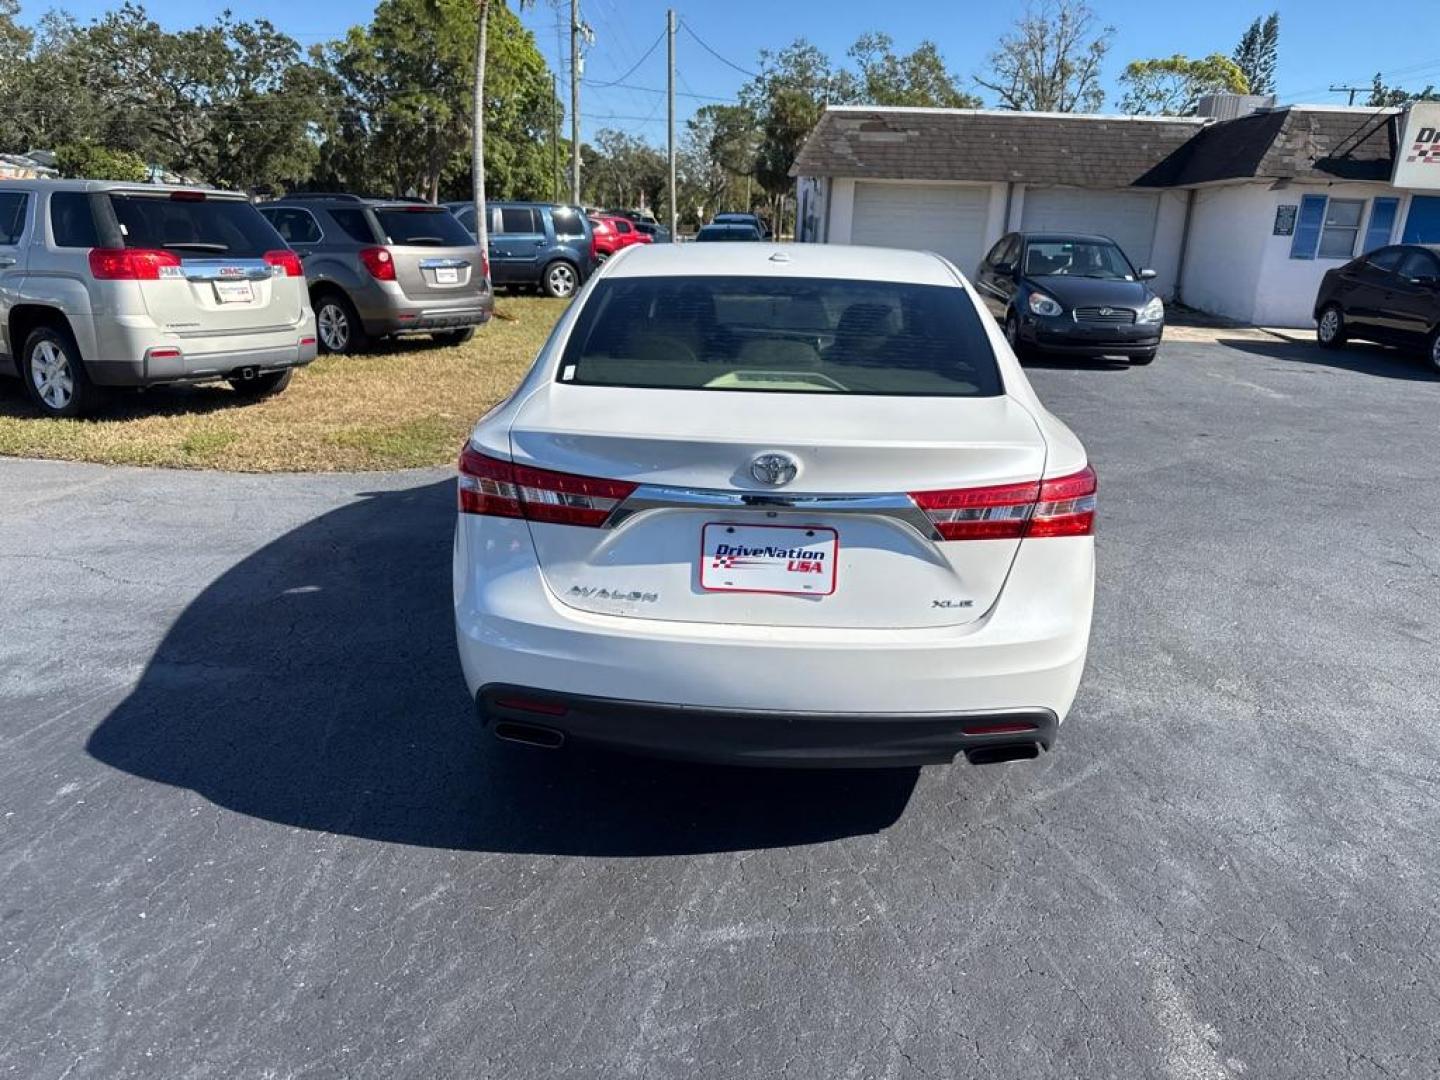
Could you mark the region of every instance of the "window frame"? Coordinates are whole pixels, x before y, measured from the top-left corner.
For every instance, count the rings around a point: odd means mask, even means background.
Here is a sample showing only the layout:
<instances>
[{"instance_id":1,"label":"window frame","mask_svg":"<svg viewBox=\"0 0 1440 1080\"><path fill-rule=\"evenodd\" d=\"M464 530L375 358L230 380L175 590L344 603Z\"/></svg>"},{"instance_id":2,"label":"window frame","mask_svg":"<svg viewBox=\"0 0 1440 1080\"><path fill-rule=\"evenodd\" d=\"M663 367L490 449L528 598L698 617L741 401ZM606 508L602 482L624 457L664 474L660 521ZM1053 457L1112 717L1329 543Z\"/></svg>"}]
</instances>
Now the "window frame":
<instances>
[{"instance_id":1,"label":"window frame","mask_svg":"<svg viewBox=\"0 0 1440 1080\"><path fill-rule=\"evenodd\" d=\"M295 206L283 205L282 206L260 207L262 213L270 222L271 226L279 232L278 225L275 221L270 219L270 214L277 214L288 212L302 214L308 217L318 235L315 239L307 240L286 240L287 244L299 244L312 245L324 242L326 235L322 226L315 214L307 208Z\"/></svg>"},{"instance_id":2,"label":"window frame","mask_svg":"<svg viewBox=\"0 0 1440 1080\"><path fill-rule=\"evenodd\" d=\"M1334 197L1328 194L1307 194L1302 197L1289 257L1294 260L1319 261L1344 263L1368 252L1361 250L1362 241L1369 242L1370 223L1376 198L1362 198ZM1335 203L1358 204L1359 213L1355 226L1329 225L1330 208ZM1326 234L1337 231L1354 232L1348 254L1323 253ZM1393 219L1390 228L1393 233Z\"/></svg>"},{"instance_id":3,"label":"window frame","mask_svg":"<svg viewBox=\"0 0 1440 1080\"><path fill-rule=\"evenodd\" d=\"M34 193L28 189L18 191L0 191L0 196L10 195L19 197L21 201L18 215L19 231L13 241L7 241L0 237L0 247L11 248L23 247L30 233L31 225L31 208L34 204L32 197Z\"/></svg>"}]
</instances>

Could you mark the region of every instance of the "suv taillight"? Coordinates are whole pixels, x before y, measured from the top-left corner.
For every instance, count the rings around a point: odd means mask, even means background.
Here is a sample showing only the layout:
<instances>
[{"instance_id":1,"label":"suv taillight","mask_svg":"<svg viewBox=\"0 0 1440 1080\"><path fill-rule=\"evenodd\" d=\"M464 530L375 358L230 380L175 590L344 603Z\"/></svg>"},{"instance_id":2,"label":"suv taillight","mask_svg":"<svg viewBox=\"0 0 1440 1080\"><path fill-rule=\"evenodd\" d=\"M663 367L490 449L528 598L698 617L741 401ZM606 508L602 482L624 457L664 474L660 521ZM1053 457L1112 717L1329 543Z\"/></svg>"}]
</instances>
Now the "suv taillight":
<instances>
[{"instance_id":1,"label":"suv taillight","mask_svg":"<svg viewBox=\"0 0 1440 1080\"><path fill-rule=\"evenodd\" d=\"M173 252L162 250L117 248L95 248L90 250L88 258L91 275L98 280L160 280L162 267L181 267L181 258Z\"/></svg>"},{"instance_id":2,"label":"suv taillight","mask_svg":"<svg viewBox=\"0 0 1440 1080\"><path fill-rule=\"evenodd\" d=\"M1093 535L1098 475L1088 464L1084 470L1065 476L1037 482L911 493L912 500L926 513L944 540L1010 539Z\"/></svg>"},{"instance_id":3,"label":"suv taillight","mask_svg":"<svg viewBox=\"0 0 1440 1080\"><path fill-rule=\"evenodd\" d=\"M367 270L376 280L387 281L396 281L396 275L394 263L391 253L384 247L372 247L363 249L358 253L360 259Z\"/></svg>"},{"instance_id":4,"label":"suv taillight","mask_svg":"<svg viewBox=\"0 0 1440 1080\"><path fill-rule=\"evenodd\" d=\"M467 444L460 455L458 491L459 511L466 513L526 519L530 521L591 527L601 526L616 506L636 489L635 483L580 476L513 464L480 453Z\"/></svg>"},{"instance_id":5,"label":"suv taillight","mask_svg":"<svg viewBox=\"0 0 1440 1080\"><path fill-rule=\"evenodd\" d=\"M285 277L303 277L304 273L298 255L292 250L285 249L266 252L263 256L264 262L273 267L281 268Z\"/></svg>"}]
</instances>

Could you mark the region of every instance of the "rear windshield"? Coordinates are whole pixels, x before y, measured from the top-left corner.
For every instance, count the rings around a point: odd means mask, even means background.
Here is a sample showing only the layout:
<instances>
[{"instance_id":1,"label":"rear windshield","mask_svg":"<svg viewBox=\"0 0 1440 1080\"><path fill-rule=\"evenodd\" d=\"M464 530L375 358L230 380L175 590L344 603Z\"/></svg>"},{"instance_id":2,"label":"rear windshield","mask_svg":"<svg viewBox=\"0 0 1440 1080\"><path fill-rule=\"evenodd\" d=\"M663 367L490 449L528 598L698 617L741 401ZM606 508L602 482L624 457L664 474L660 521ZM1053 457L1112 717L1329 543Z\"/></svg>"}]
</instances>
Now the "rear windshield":
<instances>
[{"instance_id":1,"label":"rear windshield","mask_svg":"<svg viewBox=\"0 0 1440 1080\"><path fill-rule=\"evenodd\" d=\"M697 242L735 242L756 241L760 239L760 234L753 226L727 225L720 226L706 226L699 230L696 237Z\"/></svg>"},{"instance_id":2,"label":"rear windshield","mask_svg":"<svg viewBox=\"0 0 1440 1080\"><path fill-rule=\"evenodd\" d=\"M474 238L450 211L437 207L417 207L375 209L375 215L388 244L404 246L473 246Z\"/></svg>"},{"instance_id":3,"label":"rear windshield","mask_svg":"<svg viewBox=\"0 0 1440 1080\"><path fill-rule=\"evenodd\" d=\"M707 390L911 396L997 396L1003 387L987 335L972 301L960 287L849 280L698 276L619 278L597 281L566 344L559 381L587 385Z\"/></svg>"},{"instance_id":4,"label":"rear windshield","mask_svg":"<svg viewBox=\"0 0 1440 1080\"><path fill-rule=\"evenodd\" d=\"M109 198L126 247L173 250L182 255L259 258L266 252L285 248L285 243L255 207L242 199L174 198L167 194L160 195L111 193Z\"/></svg>"}]
</instances>

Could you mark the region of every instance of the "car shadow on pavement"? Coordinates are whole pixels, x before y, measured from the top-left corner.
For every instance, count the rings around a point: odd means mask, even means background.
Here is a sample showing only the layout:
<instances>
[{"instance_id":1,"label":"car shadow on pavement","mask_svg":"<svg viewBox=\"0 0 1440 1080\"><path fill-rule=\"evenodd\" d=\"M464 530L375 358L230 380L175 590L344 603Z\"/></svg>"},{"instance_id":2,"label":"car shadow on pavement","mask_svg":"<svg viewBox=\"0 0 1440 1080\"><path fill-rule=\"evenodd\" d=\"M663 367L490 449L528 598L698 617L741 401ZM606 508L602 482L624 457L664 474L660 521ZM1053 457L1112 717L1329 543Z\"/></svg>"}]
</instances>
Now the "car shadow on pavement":
<instances>
[{"instance_id":1,"label":"car shadow on pavement","mask_svg":"<svg viewBox=\"0 0 1440 1080\"><path fill-rule=\"evenodd\" d=\"M1265 358L1318 367L1325 367L1385 378L1414 381L1434 381L1438 378L1417 350L1403 350L1370 343L1352 343L1340 349L1325 349L1311 343L1218 338L1217 343L1238 351Z\"/></svg>"},{"instance_id":2,"label":"car shadow on pavement","mask_svg":"<svg viewBox=\"0 0 1440 1080\"><path fill-rule=\"evenodd\" d=\"M736 769L680 764L570 748L556 752L499 744L477 723L459 669L453 630L450 560L454 518L452 483L445 481L365 497L295 529L252 554L209 585L172 625L133 692L93 731L86 749L101 762L148 780L189 788L225 809L286 825L398 843L470 850L579 855L665 855L807 844L882 830L904 813L918 770L806 771Z\"/></svg>"},{"instance_id":3,"label":"car shadow on pavement","mask_svg":"<svg viewBox=\"0 0 1440 1080\"><path fill-rule=\"evenodd\" d=\"M1091 370L1105 372L1130 371L1135 366L1124 360L1105 357L1066 357L1062 355L1053 356L1029 356L1022 361L1022 367L1027 369L1064 370Z\"/></svg>"}]
</instances>

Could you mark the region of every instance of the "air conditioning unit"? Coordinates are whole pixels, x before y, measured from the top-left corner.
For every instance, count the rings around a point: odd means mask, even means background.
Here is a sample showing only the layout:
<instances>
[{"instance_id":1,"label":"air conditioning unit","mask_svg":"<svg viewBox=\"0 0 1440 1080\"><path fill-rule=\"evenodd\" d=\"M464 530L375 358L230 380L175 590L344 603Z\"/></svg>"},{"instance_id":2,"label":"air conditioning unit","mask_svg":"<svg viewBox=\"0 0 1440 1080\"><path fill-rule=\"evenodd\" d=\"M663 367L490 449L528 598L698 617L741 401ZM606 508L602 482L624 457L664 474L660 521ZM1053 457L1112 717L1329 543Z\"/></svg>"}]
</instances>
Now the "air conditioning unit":
<instances>
[{"instance_id":1,"label":"air conditioning unit","mask_svg":"<svg viewBox=\"0 0 1440 1080\"><path fill-rule=\"evenodd\" d=\"M1199 99L1196 115L1203 117L1208 117L1219 120L1233 120L1256 112L1273 108L1276 102L1275 95L1245 95L1225 93L1205 95Z\"/></svg>"}]
</instances>

